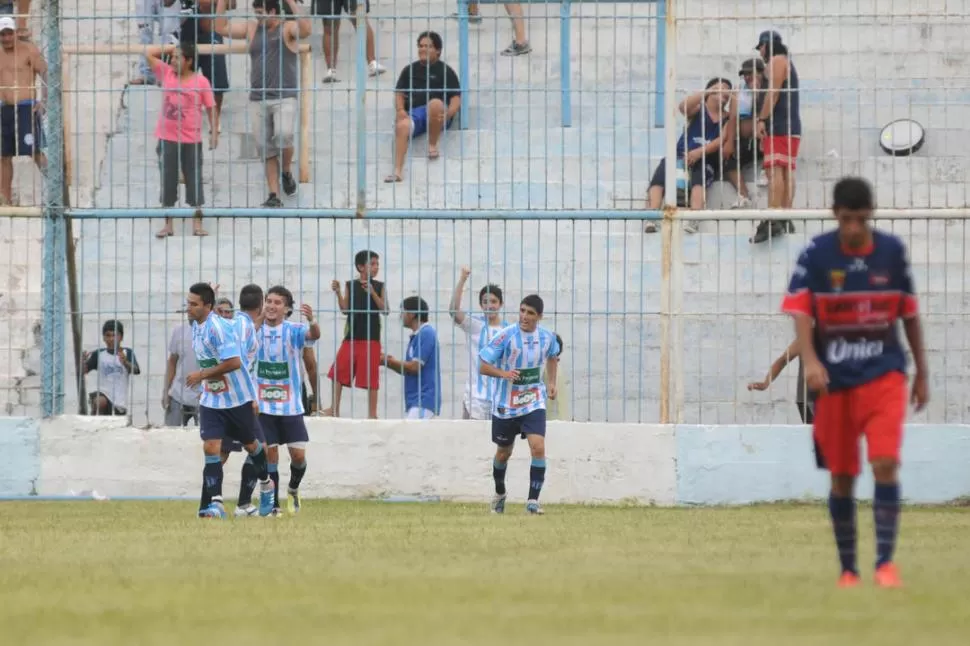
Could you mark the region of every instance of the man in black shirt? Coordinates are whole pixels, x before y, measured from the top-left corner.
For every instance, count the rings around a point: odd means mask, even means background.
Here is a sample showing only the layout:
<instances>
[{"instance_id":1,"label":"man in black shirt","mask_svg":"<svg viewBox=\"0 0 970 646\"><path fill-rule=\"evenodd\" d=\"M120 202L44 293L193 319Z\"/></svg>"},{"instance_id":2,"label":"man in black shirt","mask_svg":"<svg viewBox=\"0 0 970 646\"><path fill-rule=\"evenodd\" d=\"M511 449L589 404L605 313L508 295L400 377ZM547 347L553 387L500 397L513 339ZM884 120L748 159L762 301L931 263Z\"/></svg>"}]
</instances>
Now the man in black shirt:
<instances>
[{"instance_id":1,"label":"man in black shirt","mask_svg":"<svg viewBox=\"0 0 970 646\"><path fill-rule=\"evenodd\" d=\"M395 172L384 179L389 183L402 181L404 164L410 139L428 132L428 157L433 160L439 157L438 143L442 130L449 127L459 111L461 103L461 92L459 78L453 69L440 60L442 40L440 35L432 31L425 31L418 36L418 60L405 67L400 74L396 87L395 98L396 113L395 140Z\"/></svg>"}]
</instances>

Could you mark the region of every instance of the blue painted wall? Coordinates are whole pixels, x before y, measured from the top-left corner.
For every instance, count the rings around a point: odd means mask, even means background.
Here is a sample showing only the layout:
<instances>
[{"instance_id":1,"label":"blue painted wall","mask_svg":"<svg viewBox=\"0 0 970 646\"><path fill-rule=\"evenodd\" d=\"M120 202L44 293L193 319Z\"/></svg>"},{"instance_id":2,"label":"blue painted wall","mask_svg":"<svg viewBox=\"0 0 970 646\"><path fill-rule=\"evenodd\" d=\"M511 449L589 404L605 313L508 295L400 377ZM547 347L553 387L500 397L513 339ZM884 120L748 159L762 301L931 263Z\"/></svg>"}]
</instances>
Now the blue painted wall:
<instances>
[{"instance_id":1,"label":"blue painted wall","mask_svg":"<svg viewBox=\"0 0 970 646\"><path fill-rule=\"evenodd\" d=\"M682 504L737 504L828 496L828 474L815 468L810 428L806 426L679 426L676 432L678 501ZM902 493L905 500L912 503L942 503L970 495L970 425L909 425L905 430L901 473ZM870 500L873 486L871 475L864 472L857 485L857 498Z\"/></svg>"},{"instance_id":2,"label":"blue painted wall","mask_svg":"<svg viewBox=\"0 0 970 646\"><path fill-rule=\"evenodd\" d=\"M39 440L39 420L27 418L0 418L0 464L5 465L0 471L0 496L20 496L29 495L34 489L34 485L40 477L41 466Z\"/></svg>"}]
</instances>

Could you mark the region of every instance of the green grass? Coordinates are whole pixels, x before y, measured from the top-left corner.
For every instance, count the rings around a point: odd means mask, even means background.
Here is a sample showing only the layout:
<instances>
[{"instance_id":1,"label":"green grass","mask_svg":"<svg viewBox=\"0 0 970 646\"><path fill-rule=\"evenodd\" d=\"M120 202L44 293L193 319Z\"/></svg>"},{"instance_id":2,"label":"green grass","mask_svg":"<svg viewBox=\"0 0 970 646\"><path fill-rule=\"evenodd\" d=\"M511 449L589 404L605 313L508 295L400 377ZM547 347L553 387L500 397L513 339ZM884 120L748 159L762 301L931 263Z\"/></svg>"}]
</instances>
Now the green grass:
<instances>
[{"instance_id":1,"label":"green grass","mask_svg":"<svg viewBox=\"0 0 970 646\"><path fill-rule=\"evenodd\" d=\"M860 542L865 588L835 590L837 568L827 518L822 507L776 506L730 509L595 508L550 506L543 518L526 517L517 504L503 517L488 516L481 505L361 503L310 501L299 518L204 521L195 518L192 503L71 502L0 503L0 641L6 644L139 645L257 645L585 646L667 644L765 645L840 644L866 645L967 644L969 632L970 514L966 509L906 509L898 558L907 586L904 590L881 590L871 586L872 537L869 509L860 509Z\"/></svg>"}]
</instances>

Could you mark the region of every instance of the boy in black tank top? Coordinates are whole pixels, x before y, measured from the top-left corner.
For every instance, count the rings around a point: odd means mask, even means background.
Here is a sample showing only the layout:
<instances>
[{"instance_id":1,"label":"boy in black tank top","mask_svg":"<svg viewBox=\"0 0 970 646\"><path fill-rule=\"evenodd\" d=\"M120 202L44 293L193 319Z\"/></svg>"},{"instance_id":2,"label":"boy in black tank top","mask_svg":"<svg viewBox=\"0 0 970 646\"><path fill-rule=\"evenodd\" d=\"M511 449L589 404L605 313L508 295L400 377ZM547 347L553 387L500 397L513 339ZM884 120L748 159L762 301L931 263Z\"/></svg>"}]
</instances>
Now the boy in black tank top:
<instances>
[{"instance_id":1,"label":"boy in black tank top","mask_svg":"<svg viewBox=\"0 0 970 646\"><path fill-rule=\"evenodd\" d=\"M331 288L337 296L340 309L347 315L344 338L327 376L333 381L333 402L331 407L323 411L323 415L339 417L342 389L352 385L368 390L368 415L372 420L377 418L380 359L382 353L381 336L381 317L387 314L387 302L384 283L376 280L379 270L379 255L373 251L363 250L356 254L354 261L359 277L355 280L347 281L342 294L339 280L332 281Z\"/></svg>"}]
</instances>

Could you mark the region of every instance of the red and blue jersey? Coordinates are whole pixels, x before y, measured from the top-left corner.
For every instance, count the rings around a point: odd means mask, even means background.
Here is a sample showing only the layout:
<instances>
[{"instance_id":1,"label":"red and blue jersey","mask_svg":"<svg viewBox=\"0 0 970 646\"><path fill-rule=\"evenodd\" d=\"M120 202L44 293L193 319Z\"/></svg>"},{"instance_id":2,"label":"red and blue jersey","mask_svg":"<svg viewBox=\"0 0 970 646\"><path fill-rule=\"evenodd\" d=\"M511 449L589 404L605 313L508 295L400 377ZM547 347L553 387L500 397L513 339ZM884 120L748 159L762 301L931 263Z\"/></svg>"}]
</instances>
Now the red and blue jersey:
<instances>
[{"instance_id":1,"label":"red and blue jersey","mask_svg":"<svg viewBox=\"0 0 970 646\"><path fill-rule=\"evenodd\" d=\"M918 308L905 245L898 237L873 230L873 242L869 247L855 251L844 248L840 243L837 230L814 237L799 258L781 308L785 313L806 315L814 318L814 349L829 374L829 391L834 392L870 382L892 371L905 372L906 360L897 329L899 320L917 316Z\"/></svg>"}]
</instances>

